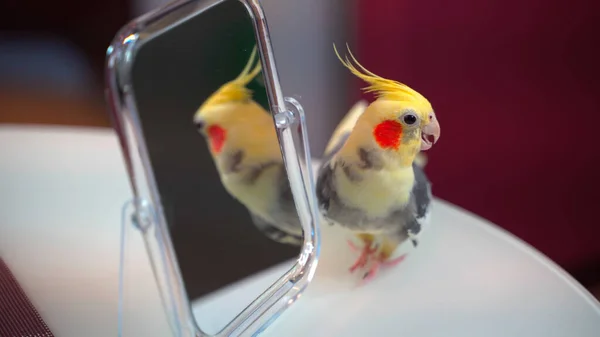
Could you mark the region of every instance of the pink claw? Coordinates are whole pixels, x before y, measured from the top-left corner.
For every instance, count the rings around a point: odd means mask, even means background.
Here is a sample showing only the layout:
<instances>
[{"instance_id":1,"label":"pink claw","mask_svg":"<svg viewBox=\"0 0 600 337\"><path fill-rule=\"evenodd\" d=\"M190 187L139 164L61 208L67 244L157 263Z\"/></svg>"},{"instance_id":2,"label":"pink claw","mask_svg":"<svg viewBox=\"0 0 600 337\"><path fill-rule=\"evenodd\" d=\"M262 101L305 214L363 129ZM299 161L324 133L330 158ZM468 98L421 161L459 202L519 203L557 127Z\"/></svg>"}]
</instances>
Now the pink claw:
<instances>
[{"instance_id":1,"label":"pink claw","mask_svg":"<svg viewBox=\"0 0 600 337\"><path fill-rule=\"evenodd\" d=\"M379 270L381 265L380 262L375 261L366 273L364 274L362 282L361 282L363 285L373 280L378 273Z\"/></svg>"},{"instance_id":2,"label":"pink claw","mask_svg":"<svg viewBox=\"0 0 600 337\"><path fill-rule=\"evenodd\" d=\"M356 269L364 267L367 264L368 260L368 255L364 252L363 252L356 261L349 269L352 274Z\"/></svg>"},{"instance_id":3,"label":"pink claw","mask_svg":"<svg viewBox=\"0 0 600 337\"><path fill-rule=\"evenodd\" d=\"M365 247L361 249L361 253L360 255L354 264L349 269L351 273L355 271L357 268L361 268L365 266L368 262L370 256L377 250L374 248L369 247L371 246L365 245Z\"/></svg>"},{"instance_id":4,"label":"pink claw","mask_svg":"<svg viewBox=\"0 0 600 337\"><path fill-rule=\"evenodd\" d=\"M353 251L359 251L362 249L358 247L357 247L355 243L351 240L347 240L347 243Z\"/></svg>"},{"instance_id":5,"label":"pink claw","mask_svg":"<svg viewBox=\"0 0 600 337\"><path fill-rule=\"evenodd\" d=\"M364 285L372 281L376 276L379 272L381 268L393 267L405 260L406 254L399 257L388 261L382 262L377 259L373 261L371 266L368 271L364 274L363 278L360 284Z\"/></svg>"},{"instance_id":6,"label":"pink claw","mask_svg":"<svg viewBox=\"0 0 600 337\"><path fill-rule=\"evenodd\" d=\"M399 257L382 263L384 267L393 267L405 260L406 256L406 254L403 255Z\"/></svg>"}]
</instances>

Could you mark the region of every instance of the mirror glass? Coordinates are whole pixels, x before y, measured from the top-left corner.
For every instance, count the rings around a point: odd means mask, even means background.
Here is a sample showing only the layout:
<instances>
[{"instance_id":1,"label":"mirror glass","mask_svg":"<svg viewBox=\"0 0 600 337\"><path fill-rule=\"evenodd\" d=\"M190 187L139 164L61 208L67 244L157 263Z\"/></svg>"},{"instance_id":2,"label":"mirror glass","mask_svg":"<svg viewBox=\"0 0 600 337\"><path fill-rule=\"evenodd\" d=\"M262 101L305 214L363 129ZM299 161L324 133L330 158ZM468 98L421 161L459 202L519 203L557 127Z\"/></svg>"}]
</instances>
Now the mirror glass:
<instances>
[{"instance_id":1,"label":"mirror glass","mask_svg":"<svg viewBox=\"0 0 600 337\"><path fill-rule=\"evenodd\" d=\"M238 1L224 1L188 18L182 11L170 15L179 17L177 24L164 26L141 44L132 63L132 86L143 135L185 286L198 326L206 333L216 333L268 287L236 296L236 303L226 303L215 307L214 291L226 291L254 274L281 263L292 266L299 253L302 242L302 230L294 203L268 103L252 20L245 6ZM212 308L203 306L210 297ZM274 282L282 275L278 275L270 281Z\"/></svg>"}]
</instances>

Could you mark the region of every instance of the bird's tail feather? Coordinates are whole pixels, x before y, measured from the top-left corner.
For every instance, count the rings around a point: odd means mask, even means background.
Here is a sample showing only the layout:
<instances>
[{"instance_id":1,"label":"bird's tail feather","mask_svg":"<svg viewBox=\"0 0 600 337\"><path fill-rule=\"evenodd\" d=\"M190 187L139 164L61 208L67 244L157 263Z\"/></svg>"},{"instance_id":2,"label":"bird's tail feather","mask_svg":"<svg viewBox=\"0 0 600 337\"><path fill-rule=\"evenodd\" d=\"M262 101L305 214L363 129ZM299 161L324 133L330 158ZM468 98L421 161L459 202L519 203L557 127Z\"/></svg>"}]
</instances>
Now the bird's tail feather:
<instances>
[{"instance_id":1,"label":"bird's tail feather","mask_svg":"<svg viewBox=\"0 0 600 337\"><path fill-rule=\"evenodd\" d=\"M327 156L338 144L343 135L352 131L358 119L362 114L368 106L368 102L364 100L360 100L352 106L352 107L345 116L340 122L334 131L325 149L324 156Z\"/></svg>"}]
</instances>

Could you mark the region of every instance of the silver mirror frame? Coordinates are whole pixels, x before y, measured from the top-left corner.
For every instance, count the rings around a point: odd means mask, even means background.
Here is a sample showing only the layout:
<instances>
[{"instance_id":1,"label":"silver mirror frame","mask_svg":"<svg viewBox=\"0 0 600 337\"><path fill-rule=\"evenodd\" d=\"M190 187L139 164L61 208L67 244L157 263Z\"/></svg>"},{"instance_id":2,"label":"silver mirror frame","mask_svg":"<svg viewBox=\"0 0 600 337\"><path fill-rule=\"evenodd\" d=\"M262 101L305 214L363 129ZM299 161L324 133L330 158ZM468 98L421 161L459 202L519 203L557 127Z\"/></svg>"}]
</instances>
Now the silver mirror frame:
<instances>
[{"instance_id":1,"label":"silver mirror frame","mask_svg":"<svg viewBox=\"0 0 600 337\"><path fill-rule=\"evenodd\" d=\"M317 265L320 250L319 217L314 186L314 180L304 114L301 105L292 98L283 95L280 85L266 19L259 0L180 0L168 4L134 20L119 31L107 51L105 78L106 84L106 97L115 130L118 136L134 198L135 217L133 221L143 236L146 248L169 322L175 336L255 336L265 329L268 325L299 298L313 278ZM137 51L147 41L163 31L224 1L240 1L245 5L254 23L257 45L261 55L262 65L268 99L296 206L304 233L304 242L295 265L251 303L216 335L205 334L196 324L185 290L164 214L137 112L131 80L131 67ZM195 3L195 7L183 16L177 16L177 11ZM295 134L294 127L299 127L299 132Z\"/></svg>"}]
</instances>

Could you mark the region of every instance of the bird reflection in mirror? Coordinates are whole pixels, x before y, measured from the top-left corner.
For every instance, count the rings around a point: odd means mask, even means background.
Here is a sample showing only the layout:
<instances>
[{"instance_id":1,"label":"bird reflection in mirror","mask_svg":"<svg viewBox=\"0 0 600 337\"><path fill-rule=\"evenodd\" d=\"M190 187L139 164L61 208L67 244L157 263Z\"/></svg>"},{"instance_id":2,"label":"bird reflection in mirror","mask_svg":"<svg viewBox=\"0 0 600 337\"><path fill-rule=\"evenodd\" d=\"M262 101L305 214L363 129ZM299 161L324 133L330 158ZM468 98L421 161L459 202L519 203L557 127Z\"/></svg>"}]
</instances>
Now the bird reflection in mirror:
<instances>
[{"instance_id":1,"label":"bird reflection in mirror","mask_svg":"<svg viewBox=\"0 0 600 337\"><path fill-rule=\"evenodd\" d=\"M230 194L247 208L254 224L264 235L277 242L299 246L303 244L303 234L284 164L271 114L253 99L253 92L246 86L262 72L255 45L244 69L236 78L224 84L204 101L193 116L193 121L199 133L204 136L224 187Z\"/></svg>"}]
</instances>

